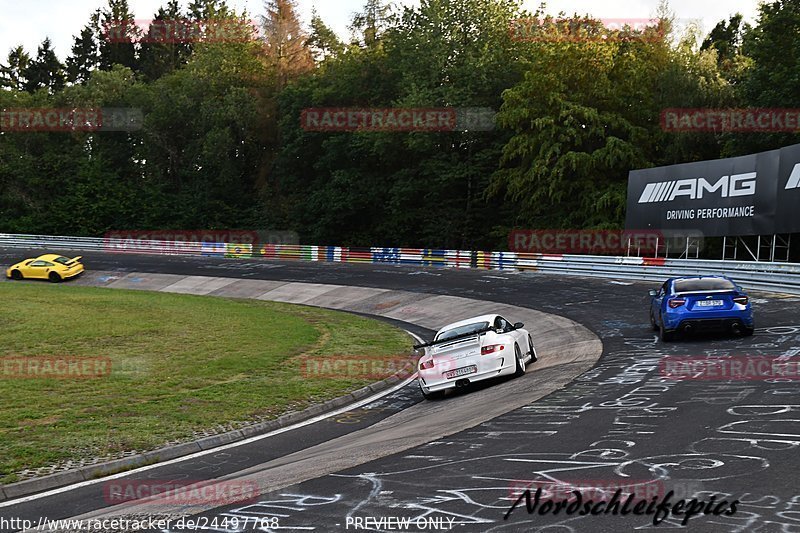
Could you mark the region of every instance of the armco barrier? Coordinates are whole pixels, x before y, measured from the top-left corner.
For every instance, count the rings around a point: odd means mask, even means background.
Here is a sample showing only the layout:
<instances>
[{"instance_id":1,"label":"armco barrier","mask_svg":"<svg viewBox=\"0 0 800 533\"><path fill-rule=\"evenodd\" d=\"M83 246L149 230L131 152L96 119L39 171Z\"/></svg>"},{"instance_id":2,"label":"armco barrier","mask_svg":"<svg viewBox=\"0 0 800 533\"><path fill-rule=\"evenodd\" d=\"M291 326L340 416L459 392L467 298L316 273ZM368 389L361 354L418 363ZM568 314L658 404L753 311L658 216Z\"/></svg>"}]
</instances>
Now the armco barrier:
<instances>
[{"instance_id":1,"label":"armco barrier","mask_svg":"<svg viewBox=\"0 0 800 533\"><path fill-rule=\"evenodd\" d=\"M359 263L390 263L434 267L527 271L533 271L550 274L646 281L661 281L672 276L710 274L727 274L746 288L800 295L800 263L781 263L626 257L566 255L403 248L367 248L300 245L265 245L155 241L54 236L0 234L0 247L84 250L92 250L116 253L204 256L238 258L261 258L283 260Z\"/></svg>"}]
</instances>

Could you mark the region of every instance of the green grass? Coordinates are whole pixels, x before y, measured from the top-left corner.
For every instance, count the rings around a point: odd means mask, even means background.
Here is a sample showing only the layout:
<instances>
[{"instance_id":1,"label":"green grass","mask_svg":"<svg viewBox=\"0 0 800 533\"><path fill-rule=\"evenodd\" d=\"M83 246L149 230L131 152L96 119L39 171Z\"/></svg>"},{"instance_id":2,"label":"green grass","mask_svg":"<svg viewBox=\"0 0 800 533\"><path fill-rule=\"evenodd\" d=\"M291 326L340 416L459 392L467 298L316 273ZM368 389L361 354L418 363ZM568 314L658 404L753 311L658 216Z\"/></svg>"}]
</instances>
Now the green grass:
<instances>
[{"instance_id":1,"label":"green grass","mask_svg":"<svg viewBox=\"0 0 800 533\"><path fill-rule=\"evenodd\" d=\"M0 357L109 357L113 363L110 375L96 379L0 379L0 484L16 481L19 470L41 467L71 459L154 449L176 440L190 440L194 432L225 424L268 419L345 393L374 381L371 376L342 379L303 376L301 362L305 357L384 356L410 353L411 339L406 333L389 325L345 313L268 302L30 283L0 283Z\"/></svg>"}]
</instances>

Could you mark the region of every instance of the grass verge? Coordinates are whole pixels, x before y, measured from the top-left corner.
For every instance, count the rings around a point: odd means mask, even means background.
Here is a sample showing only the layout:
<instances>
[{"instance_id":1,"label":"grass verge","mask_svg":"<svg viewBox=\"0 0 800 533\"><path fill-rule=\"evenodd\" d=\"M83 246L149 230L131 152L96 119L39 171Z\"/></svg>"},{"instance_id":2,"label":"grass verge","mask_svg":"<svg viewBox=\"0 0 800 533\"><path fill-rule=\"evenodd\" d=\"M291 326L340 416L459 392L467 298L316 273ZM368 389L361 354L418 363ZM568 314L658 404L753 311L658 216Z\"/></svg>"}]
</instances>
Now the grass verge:
<instances>
[{"instance_id":1,"label":"grass verge","mask_svg":"<svg viewBox=\"0 0 800 533\"><path fill-rule=\"evenodd\" d=\"M0 484L18 481L20 471L94 457L119 456L121 452L150 450L176 441L189 440L200 432L229 429L251 422L268 419L335 397L380 379L362 372L309 373L309 361L328 362L322 369L331 371L335 360L409 355L411 340L405 332L386 324L350 314L272 302L30 283L0 283L0 359L49 357L110 358L111 373L91 379L55 379L20 375L18 370L0 367Z\"/></svg>"}]
</instances>

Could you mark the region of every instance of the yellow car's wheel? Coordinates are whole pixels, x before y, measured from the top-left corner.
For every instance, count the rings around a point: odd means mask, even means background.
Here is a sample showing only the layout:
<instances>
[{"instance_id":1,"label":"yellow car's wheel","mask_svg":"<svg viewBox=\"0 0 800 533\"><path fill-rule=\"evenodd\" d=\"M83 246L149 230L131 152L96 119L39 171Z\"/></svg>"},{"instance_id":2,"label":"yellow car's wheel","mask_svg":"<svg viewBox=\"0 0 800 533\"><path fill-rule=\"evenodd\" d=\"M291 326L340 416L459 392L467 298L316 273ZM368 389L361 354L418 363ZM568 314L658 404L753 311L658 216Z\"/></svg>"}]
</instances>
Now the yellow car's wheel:
<instances>
[{"instance_id":1,"label":"yellow car's wheel","mask_svg":"<svg viewBox=\"0 0 800 533\"><path fill-rule=\"evenodd\" d=\"M61 282L62 280L61 276L57 273L55 272L51 272L48 276L49 281L55 283Z\"/></svg>"},{"instance_id":2,"label":"yellow car's wheel","mask_svg":"<svg viewBox=\"0 0 800 533\"><path fill-rule=\"evenodd\" d=\"M13 270L11 273L11 278L14 280L20 280L24 279L24 277L20 271L18 270Z\"/></svg>"}]
</instances>

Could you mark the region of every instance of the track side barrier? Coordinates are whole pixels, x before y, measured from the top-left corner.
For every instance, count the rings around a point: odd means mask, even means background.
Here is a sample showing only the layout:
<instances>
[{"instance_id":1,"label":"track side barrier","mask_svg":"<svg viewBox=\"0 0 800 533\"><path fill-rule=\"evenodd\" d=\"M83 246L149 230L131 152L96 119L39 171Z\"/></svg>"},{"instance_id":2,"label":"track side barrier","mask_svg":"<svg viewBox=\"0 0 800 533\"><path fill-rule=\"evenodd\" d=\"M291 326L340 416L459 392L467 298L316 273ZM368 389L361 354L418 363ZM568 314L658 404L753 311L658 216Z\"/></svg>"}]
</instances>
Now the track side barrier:
<instances>
[{"instance_id":1,"label":"track side barrier","mask_svg":"<svg viewBox=\"0 0 800 533\"><path fill-rule=\"evenodd\" d=\"M784 263L656 258L534 254L528 253L404 248L315 246L309 245L210 243L31 235L0 234L0 247L12 248L90 250L119 253L224 257L233 258L263 258L277 260L359 263L387 263L446 268L472 268L490 270L539 272L547 274L644 281L662 281L671 276L720 274L730 276L746 288L800 295L800 263Z\"/></svg>"}]
</instances>

